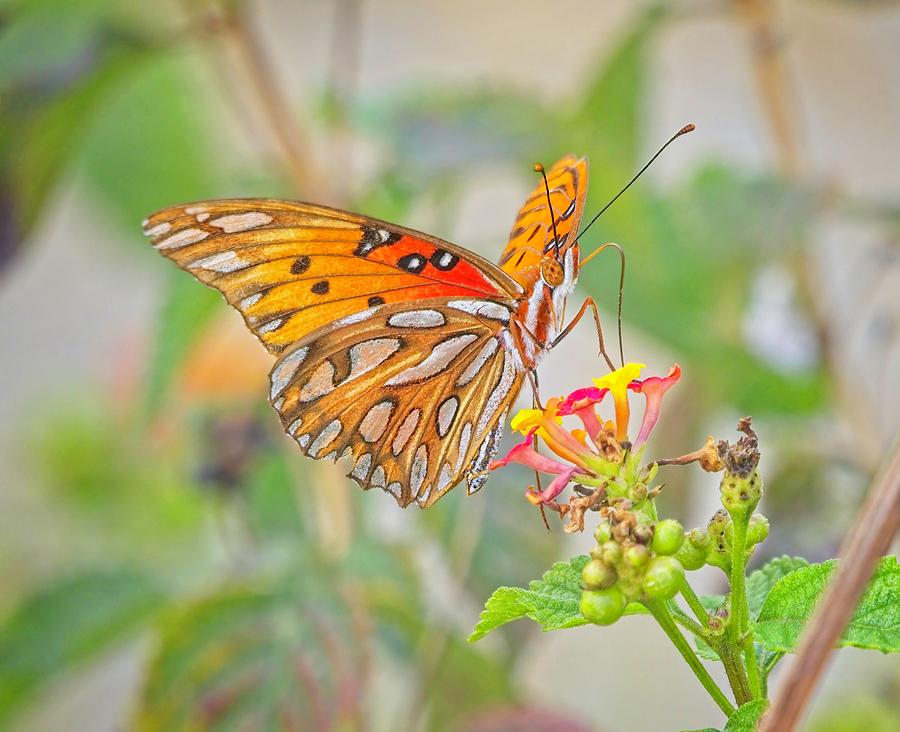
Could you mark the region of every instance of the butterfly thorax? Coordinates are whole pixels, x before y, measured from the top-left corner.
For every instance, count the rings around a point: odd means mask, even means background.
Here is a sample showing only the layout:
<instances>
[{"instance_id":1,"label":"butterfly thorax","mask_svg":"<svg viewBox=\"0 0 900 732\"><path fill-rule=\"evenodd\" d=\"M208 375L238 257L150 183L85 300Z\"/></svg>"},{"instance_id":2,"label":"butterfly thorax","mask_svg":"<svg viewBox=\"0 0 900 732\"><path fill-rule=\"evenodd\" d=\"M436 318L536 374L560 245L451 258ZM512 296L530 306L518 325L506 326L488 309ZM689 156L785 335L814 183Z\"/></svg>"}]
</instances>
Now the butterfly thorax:
<instances>
[{"instance_id":1,"label":"butterfly thorax","mask_svg":"<svg viewBox=\"0 0 900 732\"><path fill-rule=\"evenodd\" d=\"M523 361L528 368L534 368L560 333L565 315L566 298L574 289L577 273L577 264L578 246L568 248L560 262L554 257L544 257L539 269L533 276L517 278L523 286L525 293L519 303L517 322L521 324L521 344Z\"/></svg>"}]
</instances>

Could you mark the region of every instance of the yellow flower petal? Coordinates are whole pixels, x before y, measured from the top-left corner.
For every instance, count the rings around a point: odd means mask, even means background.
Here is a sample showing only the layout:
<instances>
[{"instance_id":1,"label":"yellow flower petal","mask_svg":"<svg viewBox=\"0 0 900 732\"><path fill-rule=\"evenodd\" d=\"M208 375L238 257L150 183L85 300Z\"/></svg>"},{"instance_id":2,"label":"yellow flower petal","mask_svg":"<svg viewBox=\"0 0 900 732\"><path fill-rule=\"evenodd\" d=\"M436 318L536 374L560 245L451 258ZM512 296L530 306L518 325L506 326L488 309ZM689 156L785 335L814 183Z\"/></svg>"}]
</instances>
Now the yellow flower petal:
<instances>
[{"instance_id":1,"label":"yellow flower petal","mask_svg":"<svg viewBox=\"0 0 900 732\"><path fill-rule=\"evenodd\" d=\"M617 393L623 393L629 383L639 377L642 369L646 367L644 364L634 363L629 363L624 366L598 379L593 379L593 383L599 388L608 388L614 395Z\"/></svg>"}]
</instances>

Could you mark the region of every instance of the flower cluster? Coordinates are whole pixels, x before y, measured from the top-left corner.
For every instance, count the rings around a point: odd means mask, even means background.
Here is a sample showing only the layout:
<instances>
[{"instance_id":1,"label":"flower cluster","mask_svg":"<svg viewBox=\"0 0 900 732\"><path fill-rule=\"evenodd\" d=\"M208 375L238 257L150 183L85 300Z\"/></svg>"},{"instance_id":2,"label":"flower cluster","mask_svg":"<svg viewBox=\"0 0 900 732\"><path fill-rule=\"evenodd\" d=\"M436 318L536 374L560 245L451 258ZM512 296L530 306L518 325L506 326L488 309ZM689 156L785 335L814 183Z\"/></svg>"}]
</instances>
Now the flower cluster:
<instances>
[{"instance_id":1,"label":"flower cluster","mask_svg":"<svg viewBox=\"0 0 900 732\"><path fill-rule=\"evenodd\" d=\"M552 505L559 494L572 482L590 489L604 488L608 494L624 496L633 480L646 442L659 419L661 404L666 391L680 379L681 367L676 363L666 376L639 379L643 364L630 363L594 381L594 386L578 389L564 398L548 399L544 409L523 409L512 419L511 426L525 436L525 441L513 447L505 457L492 463L491 469L502 467L512 462L522 464L538 472L552 476L550 484L540 492L530 487L526 495L535 505ZM645 399L645 409L637 435L632 442L629 437L630 408L629 393L642 394ZM615 419L604 420L597 410L607 397L612 400ZM580 419L581 427L568 429L563 426L563 419L570 416ZM537 449L538 440L542 440L556 457L543 456Z\"/></svg>"}]
</instances>

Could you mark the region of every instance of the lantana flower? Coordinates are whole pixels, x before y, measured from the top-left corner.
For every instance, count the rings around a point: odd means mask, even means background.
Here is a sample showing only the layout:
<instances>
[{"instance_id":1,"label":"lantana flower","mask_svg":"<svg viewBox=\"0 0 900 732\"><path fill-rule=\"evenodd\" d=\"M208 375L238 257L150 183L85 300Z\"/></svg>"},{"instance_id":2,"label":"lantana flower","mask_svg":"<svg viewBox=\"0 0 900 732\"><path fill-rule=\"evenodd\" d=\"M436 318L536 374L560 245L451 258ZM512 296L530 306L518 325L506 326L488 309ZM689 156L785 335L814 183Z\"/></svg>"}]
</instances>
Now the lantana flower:
<instances>
[{"instance_id":1,"label":"lantana flower","mask_svg":"<svg viewBox=\"0 0 900 732\"><path fill-rule=\"evenodd\" d=\"M666 376L655 376L639 379L643 364L630 363L594 381L594 386L577 389L564 398L549 399L543 409L522 409L511 421L512 428L525 436L525 441L514 446L505 457L492 463L491 470L513 463L518 463L553 477L549 485L541 491L530 488L526 495L533 504L550 504L572 482L591 487L599 487L619 473L626 455L639 455L658 421L663 395L680 379L681 371L679 364L674 364ZM629 423L630 415L629 392L644 394L645 409L637 437L629 442ZM603 420L597 410L609 394L614 404L614 420ZM577 416L582 426L569 429L563 425L563 417ZM540 439L556 457L541 454L537 449Z\"/></svg>"}]
</instances>

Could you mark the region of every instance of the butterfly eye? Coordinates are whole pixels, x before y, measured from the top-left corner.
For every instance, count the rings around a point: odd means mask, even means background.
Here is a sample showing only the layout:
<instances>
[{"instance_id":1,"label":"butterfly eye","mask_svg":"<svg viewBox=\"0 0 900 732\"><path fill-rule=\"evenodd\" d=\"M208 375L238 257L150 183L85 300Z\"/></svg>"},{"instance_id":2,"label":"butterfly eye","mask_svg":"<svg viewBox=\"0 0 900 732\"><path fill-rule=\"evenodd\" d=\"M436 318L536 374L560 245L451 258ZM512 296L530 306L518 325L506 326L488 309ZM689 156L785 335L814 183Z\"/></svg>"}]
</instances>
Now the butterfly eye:
<instances>
[{"instance_id":1,"label":"butterfly eye","mask_svg":"<svg viewBox=\"0 0 900 732\"><path fill-rule=\"evenodd\" d=\"M562 284L565 278L565 274L563 268L556 259L548 257L542 260L541 265L541 274L544 281L552 287L556 287Z\"/></svg>"}]
</instances>

